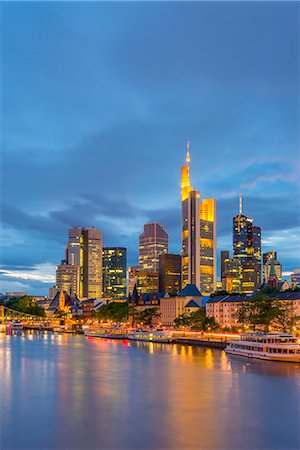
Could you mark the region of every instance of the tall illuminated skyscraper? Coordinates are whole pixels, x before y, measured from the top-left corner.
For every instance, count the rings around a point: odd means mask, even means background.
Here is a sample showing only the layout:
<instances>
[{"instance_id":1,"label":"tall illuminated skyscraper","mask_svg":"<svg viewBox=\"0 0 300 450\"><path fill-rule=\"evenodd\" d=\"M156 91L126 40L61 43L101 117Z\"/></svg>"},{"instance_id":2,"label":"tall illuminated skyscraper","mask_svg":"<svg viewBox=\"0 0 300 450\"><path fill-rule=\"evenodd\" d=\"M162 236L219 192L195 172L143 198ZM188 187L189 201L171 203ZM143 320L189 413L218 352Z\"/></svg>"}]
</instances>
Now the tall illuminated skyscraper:
<instances>
[{"instance_id":1,"label":"tall illuminated skyscraper","mask_svg":"<svg viewBox=\"0 0 300 450\"><path fill-rule=\"evenodd\" d=\"M124 247L103 247L103 297L108 298L124 298L126 295L126 261L127 249Z\"/></svg>"},{"instance_id":2,"label":"tall illuminated skyscraper","mask_svg":"<svg viewBox=\"0 0 300 450\"><path fill-rule=\"evenodd\" d=\"M80 298L100 298L102 295L102 233L94 228L85 228L78 227L69 229L69 238L67 244L66 254L67 264L79 266L80 279L79 282L79 292L78 294Z\"/></svg>"},{"instance_id":3,"label":"tall illuminated skyscraper","mask_svg":"<svg viewBox=\"0 0 300 450\"><path fill-rule=\"evenodd\" d=\"M233 219L233 257L238 260L241 266L242 272L242 278L246 279L245 283L242 282L242 292L246 293L250 293L258 289L261 283L261 227L253 226L253 219L243 214L242 207L242 195L240 195L239 204L239 213ZM246 274L244 278L244 273Z\"/></svg>"},{"instance_id":4,"label":"tall illuminated skyscraper","mask_svg":"<svg viewBox=\"0 0 300 450\"><path fill-rule=\"evenodd\" d=\"M190 143L187 141L186 154L186 161L181 170L181 189L182 211L182 289L187 283L195 284L202 294L210 294L215 290L216 286L216 203L215 199L204 199L200 204L200 193L192 188L190 181L189 173L190 161Z\"/></svg>"},{"instance_id":5,"label":"tall illuminated skyscraper","mask_svg":"<svg viewBox=\"0 0 300 450\"><path fill-rule=\"evenodd\" d=\"M168 253L168 233L165 231L163 226L156 222L154 222L149 224L145 224L143 233L140 234L139 239L139 265L140 269L148 271L159 272L159 255Z\"/></svg>"}]
</instances>

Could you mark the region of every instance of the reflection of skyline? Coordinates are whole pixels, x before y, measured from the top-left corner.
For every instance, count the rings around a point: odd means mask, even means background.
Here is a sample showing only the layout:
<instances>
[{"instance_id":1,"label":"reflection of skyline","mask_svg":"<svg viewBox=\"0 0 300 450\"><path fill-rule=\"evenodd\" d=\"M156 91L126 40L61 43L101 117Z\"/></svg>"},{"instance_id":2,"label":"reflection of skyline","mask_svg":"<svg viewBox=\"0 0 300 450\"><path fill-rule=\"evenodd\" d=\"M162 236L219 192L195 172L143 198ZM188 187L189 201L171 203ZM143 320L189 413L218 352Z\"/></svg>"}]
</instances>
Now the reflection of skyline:
<instances>
[{"instance_id":1,"label":"reflection of skyline","mask_svg":"<svg viewBox=\"0 0 300 450\"><path fill-rule=\"evenodd\" d=\"M139 449L144 448L199 448L199 441L202 449L229 448L240 448L245 439L256 449L260 441L267 443L265 430L271 429L281 416L283 421L274 431L277 441L287 448L296 437L291 432L287 438L283 432L289 422L292 431L299 411L296 400L299 393L299 367L275 364L273 373L267 364L228 359L224 351L189 346L96 339L89 339L80 336L34 335L27 336L1 337L0 358L0 368L3 374L2 409L7 413L3 419L4 431L3 440L9 448L23 448L26 441L28 448L43 450L44 443L53 448L121 448ZM267 412L272 403L272 424ZM18 427L11 432L10 423L19 423ZM251 432L253 426L257 428L256 434Z\"/></svg>"}]
</instances>

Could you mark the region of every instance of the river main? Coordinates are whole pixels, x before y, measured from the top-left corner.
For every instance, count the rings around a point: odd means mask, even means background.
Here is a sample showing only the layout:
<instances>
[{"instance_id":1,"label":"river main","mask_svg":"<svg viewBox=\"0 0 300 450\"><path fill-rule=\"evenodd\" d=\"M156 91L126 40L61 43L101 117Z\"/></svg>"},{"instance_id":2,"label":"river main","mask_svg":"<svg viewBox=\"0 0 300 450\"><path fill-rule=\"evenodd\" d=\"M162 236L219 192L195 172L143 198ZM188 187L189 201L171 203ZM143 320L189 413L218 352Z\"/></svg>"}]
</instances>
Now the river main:
<instances>
[{"instance_id":1,"label":"river main","mask_svg":"<svg viewBox=\"0 0 300 450\"><path fill-rule=\"evenodd\" d=\"M181 449L211 449L215 450L244 449L300 449L300 366L295 364L252 361L237 357L228 358L223 351L177 345L142 343L96 339L77 336L46 334L29 334L21 336L0 336L1 410L0 449L139 449Z\"/></svg>"}]
</instances>

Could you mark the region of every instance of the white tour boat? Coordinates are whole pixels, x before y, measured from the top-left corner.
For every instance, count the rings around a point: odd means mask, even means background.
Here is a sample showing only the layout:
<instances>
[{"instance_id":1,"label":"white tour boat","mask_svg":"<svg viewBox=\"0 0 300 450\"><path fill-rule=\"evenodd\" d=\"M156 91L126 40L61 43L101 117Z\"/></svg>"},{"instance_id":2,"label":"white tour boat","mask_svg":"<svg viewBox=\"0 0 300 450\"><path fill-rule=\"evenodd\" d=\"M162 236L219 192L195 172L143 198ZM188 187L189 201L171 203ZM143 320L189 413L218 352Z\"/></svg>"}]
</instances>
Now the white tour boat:
<instances>
[{"instance_id":1,"label":"white tour boat","mask_svg":"<svg viewBox=\"0 0 300 450\"><path fill-rule=\"evenodd\" d=\"M127 331L121 328L109 328L111 329L105 328L101 328L103 329L90 329L86 331L85 331L84 335L88 337L93 337L111 339L128 339L128 335Z\"/></svg>"},{"instance_id":2,"label":"white tour boat","mask_svg":"<svg viewBox=\"0 0 300 450\"><path fill-rule=\"evenodd\" d=\"M136 330L132 330L128 337L129 337L130 340L143 341L161 343L168 343L172 342L172 333L167 331L159 330L138 329Z\"/></svg>"},{"instance_id":3,"label":"white tour boat","mask_svg":"<svg viewBox=\"0 0 300 450\"><path fill-rule=\"evenodd\" d=\"M283 333L269 333L265 334L261 333L247 333L241 335L240 340L230 341L225 351L228 354L273 361L292 362L300 362L300 346L297 342L296 338L291 334Z\"/></svg>"}]
</instances>

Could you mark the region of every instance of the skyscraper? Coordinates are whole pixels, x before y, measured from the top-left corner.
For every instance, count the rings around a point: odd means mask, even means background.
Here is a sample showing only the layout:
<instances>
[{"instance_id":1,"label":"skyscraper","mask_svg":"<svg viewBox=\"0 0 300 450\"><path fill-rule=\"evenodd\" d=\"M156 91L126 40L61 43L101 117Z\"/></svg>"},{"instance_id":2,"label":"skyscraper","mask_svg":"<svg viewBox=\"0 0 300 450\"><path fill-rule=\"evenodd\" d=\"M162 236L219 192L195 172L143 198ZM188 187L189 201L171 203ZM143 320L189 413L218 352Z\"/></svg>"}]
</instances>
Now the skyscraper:
<instances>
[{"instance_id":1,"label":"skyscraper","mask_svg":"<svg viewBox=\"0 0 300 450\"><path fill-rule=\"evenodd\" d=\"M103 250L102 262L103 278L103 296L107 298L121 298L126 296L126 277L127 249L124 247L104 247Z\"/></svg>"},{"instance_id":2,"label":"skyscraper","mask_svg":"<svg viewBox=\"0 0 300 450\"><path fill-rule=\"evenodd\" d=\"M243 214L242 207L242 195L240 195L239 204L239 213L233 219L233 253L234 259L238 260L241 266L241 291L244 293L250 293L259 288L261 281L261 228L253 225L253 219Z\"/></svg>"},{"instance_id":3,"label":"skyscraper","mask_svg":"<svg viewBox=\"0 0 300 450\"><path fill-rule=\"evenodd\" d=\"M156 222L144 225L144 230L141 234L139 238L139 266L142 270L158 272L159 268L159 255L168 253L168 235L164 229L163 225Z\"/></svg>"},{"instance_id":4,"label":"skyscraper","mask_svg":"<svg viewBox=\"0 0 300 450\"><path fill-rule=\"evenodd\" d=\"M159 292L166 292L174 295L178 293L181 289L181 256L174 254L166 254L160 255L159 262Z\"/></svg>"},{"instance_id":5,"label":"skyscraper","mask_svg":"<svg viewBox=\"0 0 300 450\"><path fill-rule=\"evenodd\" d=\"M182 285L183 289L187 284L195 284L202 294L210 294L215 290L216 286L216 203L215 199L203 199L200 204L200 193L192 188L190 181L189 175L190 159L190 143L187 141L186 154L186 161L181 170L181 190L182 212Z\"/></svg>"},{"instance_id":6,"label":"skyscraper","mask_svg":"<svg viewBox=\"0 0 300 450\"><path fill-rule=\"evenodd\" d=\"M200 208L200 291L204 294L209 294L215 291L216 287L216 200L212 198L207 199L203 199Z\"/></svg>"},{"instance_id":7,"label":"skyscraper","mask_svg":"<svg viewBox=\"0 0 300 450\"><path fill-rule=\"evenodd\" d=\"M66 253L67 263L72 265L79 266L80 277L79 284L79 292L78 294L80 298L100 298L102 294L102 233L94 228L85 228L77 227L69 229L69 238L67 244Z\"/></svg>"},{"instance_id":8,"label":"skyscraper","mask_svg":"<svg viewBox=\"0 0 300 450\"><path fill-rule=\"evenodd\" d=\"M224 250L220 252L220 271L222 286L224 290L225 288L225 268L225 260L229 259L229 251L225 250Z\"/></svg>"},{"instance_id":9,"label":"skyscraper","mask_svg":"<svg viewBox=\"0 0 300 450\"><path fill-rule=\"evenodd\" d=\"M57 266L56 273L56 286L57 290L61 291L65 291L69 294L73 293L78 295L79 291L80 279L80 267L76 265L66 264L62 264Z\"/></svg>"}]
</instances>

